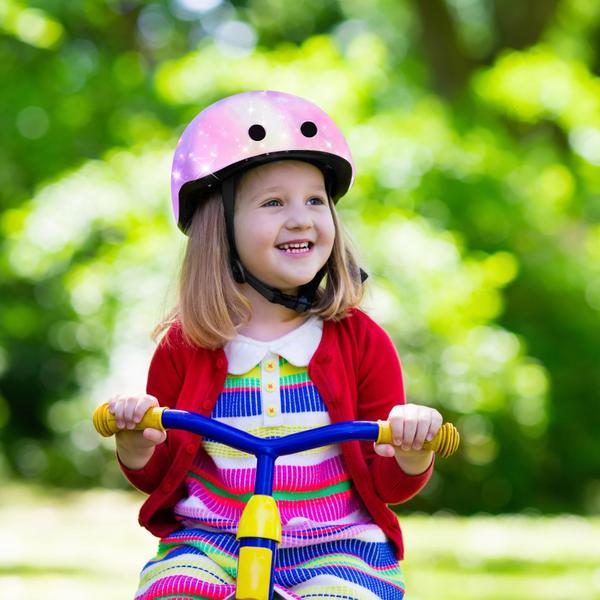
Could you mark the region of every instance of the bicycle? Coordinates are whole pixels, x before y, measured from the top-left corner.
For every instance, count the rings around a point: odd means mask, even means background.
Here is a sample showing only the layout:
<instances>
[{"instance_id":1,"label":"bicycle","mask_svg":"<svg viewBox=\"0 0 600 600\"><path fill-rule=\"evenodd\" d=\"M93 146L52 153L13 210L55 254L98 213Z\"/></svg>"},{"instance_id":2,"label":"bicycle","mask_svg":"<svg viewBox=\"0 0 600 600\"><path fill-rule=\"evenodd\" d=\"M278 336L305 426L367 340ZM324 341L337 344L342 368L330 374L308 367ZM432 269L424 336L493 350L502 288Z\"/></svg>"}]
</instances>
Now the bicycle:
<instances>
[{"instance_id":1,"label":"bicycle","mask_svg":"<svg viewBox=\"0 0 600 600\"><path fill-rule=\"evenodd\" d=\"M281 520L276 503L272 495L275 461L280 456L308 450L336 443L355 440L368 440L380 443L392 444L391 426L388 421L352 421L336 423L274 439L260 438L205 416L185 411L160 407L155 407L148 410L136 429L154 428L163 431L167 429L180 429L214 439L231 447L256 456L257 462L254 494L244 508L238 527L237 538L240 544L237 569L236 600L273 600L273 575L277 546L281 539ZM461 437L452 423L445 423L432 440L424 444L424 449L432 450L445 459L457 450ZM93 416L94 427L102 436L108 437L120 430L106 403L97 408Z\"/></svg>"}]
</instances>

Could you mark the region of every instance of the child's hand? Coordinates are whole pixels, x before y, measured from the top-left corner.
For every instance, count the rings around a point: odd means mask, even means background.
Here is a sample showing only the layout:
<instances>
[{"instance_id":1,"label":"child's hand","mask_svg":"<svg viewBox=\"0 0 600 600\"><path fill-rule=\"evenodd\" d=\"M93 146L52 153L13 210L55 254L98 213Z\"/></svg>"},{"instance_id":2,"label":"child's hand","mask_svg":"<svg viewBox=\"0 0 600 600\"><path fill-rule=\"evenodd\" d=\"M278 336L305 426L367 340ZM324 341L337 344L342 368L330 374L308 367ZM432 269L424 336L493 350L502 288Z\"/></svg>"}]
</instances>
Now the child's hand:
<instances>
[{"instance_id":1,"label":"child's hand","mask_svg":"<svg viewBox=\"0 0 600 600\"><path fill-rule=\"evenodd\" d=\"M443 419L438 411L429 407L413 404L395 405L390 412L387 419L391 426L394 446L387 444L374 444L374 450L378 455L388 457L394 456L405 473L414 474L422 472L428 467L432 457L432 451L421 449L425 440L430 441L436 434L442 425Z\"/></svg>"},{"instance_id":2,"label":"child's hand","mask_svg":"<svg viewBox=\"0 0 600 600\"><path fill-rule=\"evenodd\" d=\"M147 428L142 431L133 431L134 427L139 423L147 410L152 407L159 405L158 400L149 394L141 396L117 396L109 400L109 409L116 419L116 423L120 430L115 436L119 458L128 468L135 469L143 468L153 454L155 446L166 441L166 432L151 428Z\"/></svg>"}]
</instances>

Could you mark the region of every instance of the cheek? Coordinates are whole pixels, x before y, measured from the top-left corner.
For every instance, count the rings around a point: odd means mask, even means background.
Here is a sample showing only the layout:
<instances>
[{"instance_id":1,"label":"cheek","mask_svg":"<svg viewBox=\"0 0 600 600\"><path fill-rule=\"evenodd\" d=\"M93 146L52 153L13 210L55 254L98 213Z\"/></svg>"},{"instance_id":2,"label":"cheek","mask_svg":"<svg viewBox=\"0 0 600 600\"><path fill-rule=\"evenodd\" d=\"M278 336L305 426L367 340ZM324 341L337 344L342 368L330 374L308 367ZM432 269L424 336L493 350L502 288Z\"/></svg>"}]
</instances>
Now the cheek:
<instances>
[{"instance_id":1,"label":"cheek","mask_svg":"<svg viewBox=\"0 0 600 600\"><path fill-rule=\"evenodd\" d=\"M322 229L322 235L328 246L330 251L333 249L334 242L336 234L335 226L333 220L329 219L324 225Z\"/></svg>"},{"instance_id":2,"label":"cheek","mask_svg":"<svg viewBox=\"0 0 600 600\"><path fill-rule=\"evenodd\" d=\"M235 237L237 249L240 256L245 255L245 259L251 259L256 253L272 247L273 243L273 239L268 230L268 224L264 219L250 218L236 219L234 227L235 231Z\"/></svg>"}]
</instances>

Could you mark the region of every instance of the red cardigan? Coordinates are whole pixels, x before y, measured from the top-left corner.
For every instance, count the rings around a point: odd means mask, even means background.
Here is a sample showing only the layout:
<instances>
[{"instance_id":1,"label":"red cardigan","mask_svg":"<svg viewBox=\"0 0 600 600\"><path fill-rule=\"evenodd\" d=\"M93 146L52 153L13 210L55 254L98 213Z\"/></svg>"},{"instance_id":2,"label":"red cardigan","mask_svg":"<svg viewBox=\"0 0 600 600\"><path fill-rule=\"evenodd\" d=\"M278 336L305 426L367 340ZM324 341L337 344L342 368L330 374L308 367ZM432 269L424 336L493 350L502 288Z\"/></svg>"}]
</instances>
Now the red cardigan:
<instances>
[{"instance_id":1,"label":"red cardigan","mask_svg":"<svg viewBox=\"0 0 600 600\"><path fill-rule=\"evenodd\" d=\"M325 402L332 422L385 419L394 405L405 403L402 375L397 353L387 333L362 311L356 309L339 322L324 321L322 339L308 366L309 375ZM210 415L224 384L227 373L227 360L223 349L209 350L192 345L185 340L180 325L173 325L159 344L150 364L147 393L157 397L161 405ZM133 485L149 495L140 511L139 522L156 536L164 536L180 528L173 515L173 506L187 494L184 479L201 444L201 437L187 432L171 430L165 443L157 446L152 457L144 468L132 471L121 464L122 471ZM341 444L346 466L356 489L374 520L394 544L398 559L404 558L402 536L396 515L385 505L405 502L425 486L432 473L433 461L424 473L412 476L404 473L394 459L375 455L372 442L349 442Z\"/></svg>"}]
</instances>

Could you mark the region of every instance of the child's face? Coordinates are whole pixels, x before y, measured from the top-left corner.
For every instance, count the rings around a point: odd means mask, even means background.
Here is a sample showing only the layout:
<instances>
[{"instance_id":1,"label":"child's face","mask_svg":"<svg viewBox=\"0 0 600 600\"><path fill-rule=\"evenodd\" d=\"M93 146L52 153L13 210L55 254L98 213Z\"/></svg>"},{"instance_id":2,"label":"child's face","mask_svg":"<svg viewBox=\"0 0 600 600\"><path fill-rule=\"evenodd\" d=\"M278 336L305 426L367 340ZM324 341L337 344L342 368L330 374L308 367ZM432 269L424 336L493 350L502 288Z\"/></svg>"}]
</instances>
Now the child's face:
<instances>
[{"instance_id":1,"label":"child's face","mask_svg":"<svg viewBox=\"0 0 600 600\"><path fill-rule=\"evenodd\" d=\"M308 163L292 160L282 160L254 168L242 177L237 191L234 222L236 244L242 264L254 275L266 283L287 293L295 294L300 286L309 282L325 264L332 251L335 234L335 228L325 189L323 175L318 168ZM285 245L293 243L295 247Z\"/></svg>"}]
</instances>

